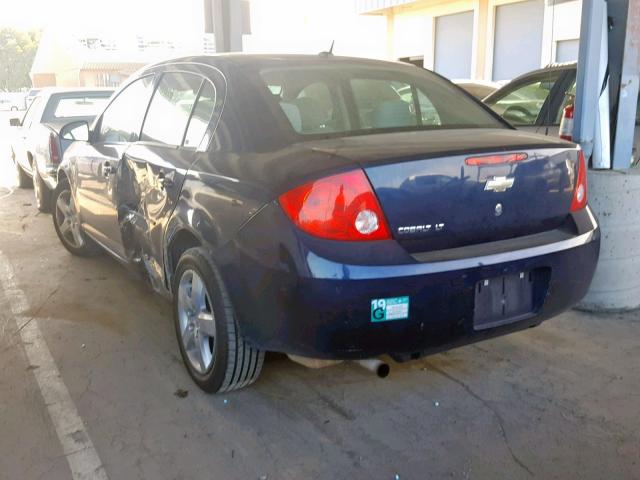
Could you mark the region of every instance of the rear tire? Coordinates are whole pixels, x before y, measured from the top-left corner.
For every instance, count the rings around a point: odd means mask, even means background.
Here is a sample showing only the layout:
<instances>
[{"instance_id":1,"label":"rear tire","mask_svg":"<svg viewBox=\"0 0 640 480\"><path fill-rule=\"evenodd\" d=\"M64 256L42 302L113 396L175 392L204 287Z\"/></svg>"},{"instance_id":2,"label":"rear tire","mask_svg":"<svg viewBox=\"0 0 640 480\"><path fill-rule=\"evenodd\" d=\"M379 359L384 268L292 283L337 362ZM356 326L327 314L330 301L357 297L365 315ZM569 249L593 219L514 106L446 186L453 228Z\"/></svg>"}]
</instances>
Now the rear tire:
<instances>
[{"instance_id":1,"label":"rear tire","mask_svg":"<svg viewBox=\"0 0 640 480\"><path fill-rule=\"evenodd\" d=\"M37 168L37 164L38 163L34 162L33 173L33 181L35 198L36 202L36 206L40 212L45 213L51 213L51 201L52 193L45 183L42 179Z\"/></svg>"},{"instance_id":2,"label":"rear tire","mask_svg":"<svg viewBox=\"0 0 640 480\"><path fill-rule=\"evenodd\" d=\"M19 164L17 160L14 160L14 164L16 172L16 180L19 187L25 189L32 187L33 183L31 178L30 178Z\"/></svg>"},{"instance_id":3,"label":"rear tire","mask_svg":"<svg viewBox=\"0 0 640 480\"><path fill-rule=\"evenodd\" d=\"M206 249L198 247L187 250L180 259L173 280L173 300L175 328L181 354L188 372L196 384L204 391L210 393L219 393L239 389L251 384L258 378L263 365L265 352L253 347L246 342L238 330L232 303L219 271L210 259Z\"/></svg>"},{"instance_id":4,"label":"rear tire","mask_svg":"<svg viewBox=\"0 0 640 480\"><path fill-rule=\"evenodd\" d=\"M63 246L72 254L77 256L86 257L97 255L100 251L100 247L82 231L79 221L77 210L74 203L69 184L68 179L62 179L58 184L52 195L51 203L53 211L52 217L55 230Z\"/></svg>"}]
</instances>

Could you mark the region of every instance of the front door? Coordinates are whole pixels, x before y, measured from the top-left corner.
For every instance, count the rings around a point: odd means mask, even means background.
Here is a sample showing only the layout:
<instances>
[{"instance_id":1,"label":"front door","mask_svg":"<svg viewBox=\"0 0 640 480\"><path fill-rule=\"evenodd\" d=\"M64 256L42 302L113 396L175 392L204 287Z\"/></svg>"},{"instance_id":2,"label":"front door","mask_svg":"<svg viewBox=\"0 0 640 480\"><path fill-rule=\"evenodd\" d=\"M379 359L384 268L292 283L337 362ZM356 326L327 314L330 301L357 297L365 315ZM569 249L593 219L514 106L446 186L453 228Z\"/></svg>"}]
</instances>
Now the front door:
<instances>
[{"instance_id":1,"label":"front door","mask_svg":"<svg viewBox=\"0 0 640 480\"><path fill-rule=\"evenodd\" d=\"M147 113L139 142L129 148L124 155L123 178L127 180L121 184L121 194L126 205L128 216L136 226L127 230L131 234L124 241L129 257L141 255L152 280L160 282L163 277L163 244L165 227L177 201L186 174L197 157L200 145L212 117L216 100L216 91L213 84L201 75L184 71L167 71L160 77Z\"/></svg>"},{"instance_id":2,"label":"front door","mask_svg":"<svg viewBox=\"0 0 640 480\"><path fill-rule=\"evenodd\" d=\"M145 76L135 81L122 90L106 109L96 124L86 151L77 161L76 190L76 201L79 208L83 229L97 241L117 255L125 258L118 218L117 195L117 187L121 162L125 153L132 143L138 142L144 116L153 90L153 76Z\"/></svg>"},{"instance_id":3,"label":"front door","mask_svg":"<svg viewBox=\"0 0 640 480\"><path fill-rule=\"evenodd\" d=\"M24 116L20 126L16 128L14 140L12 147L15 160L23 169L31 174L31 163L28 158L29 142L32 135L32 126L39 123L42 116L43 106L43 98L39 96L33 100Z\"/></svg>"}]
</instances>

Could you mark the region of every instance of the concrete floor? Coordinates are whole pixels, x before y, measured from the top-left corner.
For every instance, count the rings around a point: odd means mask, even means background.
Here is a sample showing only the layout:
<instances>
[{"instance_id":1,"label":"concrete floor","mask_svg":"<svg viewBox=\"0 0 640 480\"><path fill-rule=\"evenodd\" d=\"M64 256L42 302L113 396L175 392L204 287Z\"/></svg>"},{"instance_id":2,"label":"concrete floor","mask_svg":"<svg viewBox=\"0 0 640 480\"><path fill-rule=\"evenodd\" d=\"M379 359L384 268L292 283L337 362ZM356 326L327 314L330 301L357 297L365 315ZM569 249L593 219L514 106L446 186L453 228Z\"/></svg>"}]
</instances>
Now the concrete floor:
<instances>
[{"instance_id":1,"label":"concrete floor","mask_svg":"<svg viewBox=\"0 0 640 480\"><path fill-rule=\"evenodd\" d=\"M175 339L169 305L107 256L91 259L74 258L58 243L49 216L36 213L32 191L11 188L5 157L0 160L0 251L15 269L15 281L30 305L26 316L37 324L110 480L119 479L429 479L452 478L475 479L640 479L640 314L594 315L571 311L535 329L403 365L392 364L392 374L382 381L351 363L312 372L278 355L269 356L260 379L252 388L221 396L206 396L193 385L182 364ZM71 479L72 475L33 373L40 366L30 365L6 295L0 294L0 479ZM181 389L189 392L184 399L175 394Z\"/></svg>"}]
</instances>

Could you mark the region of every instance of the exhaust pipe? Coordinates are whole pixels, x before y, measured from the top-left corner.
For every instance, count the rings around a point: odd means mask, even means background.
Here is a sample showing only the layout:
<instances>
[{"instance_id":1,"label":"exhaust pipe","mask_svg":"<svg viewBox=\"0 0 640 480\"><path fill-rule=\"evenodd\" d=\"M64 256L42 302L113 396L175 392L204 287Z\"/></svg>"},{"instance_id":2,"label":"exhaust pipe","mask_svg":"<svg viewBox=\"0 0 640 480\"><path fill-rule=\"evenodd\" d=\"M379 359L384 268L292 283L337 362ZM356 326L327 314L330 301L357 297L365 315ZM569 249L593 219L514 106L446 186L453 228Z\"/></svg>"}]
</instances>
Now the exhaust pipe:
<instances>
[{"instance_id":1,"label":"exhaust pipe","mask_svg":"<svg viewBox=\"0 0 640 480\"><path fill-rule=\"evenodd\" d=\"M378 359L372 359L356 360L355 363L368 370L376 374L380 378L384 378L388 376L390 372L390 366L386 363Z\"/></svg>"}]
</instances>

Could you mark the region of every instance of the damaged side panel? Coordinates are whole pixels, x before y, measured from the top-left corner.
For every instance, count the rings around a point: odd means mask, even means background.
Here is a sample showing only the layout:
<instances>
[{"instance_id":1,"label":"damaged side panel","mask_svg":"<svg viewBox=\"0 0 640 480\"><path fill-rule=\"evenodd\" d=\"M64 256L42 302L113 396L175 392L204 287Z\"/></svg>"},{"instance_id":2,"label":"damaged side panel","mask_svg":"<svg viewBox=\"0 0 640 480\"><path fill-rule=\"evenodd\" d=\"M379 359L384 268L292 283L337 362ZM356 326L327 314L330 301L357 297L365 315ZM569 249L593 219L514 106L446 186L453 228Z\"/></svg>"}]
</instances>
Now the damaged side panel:
<instances>
[{"instance_id":1,"label":"damaged side panel","mask_svg":"<svg viewBox=\"0 0 640 480\"><path fill-rule=\"evenodd\" d=\"M163 233L167 222L176 204L186 172L192 160L193 154L173 148L140 144L135 144L126 152L119 171L117 189L118 193L117 200L118 223L121 231L123 245L127 260L135 265L139 265L140 269L148 275L154 289L161 292L165 292L163 268Z\"/></svg>"}]
</instances>

